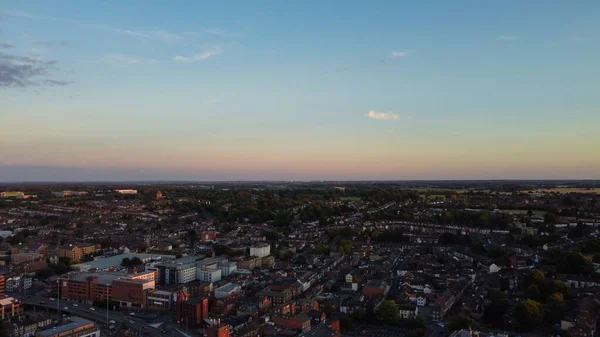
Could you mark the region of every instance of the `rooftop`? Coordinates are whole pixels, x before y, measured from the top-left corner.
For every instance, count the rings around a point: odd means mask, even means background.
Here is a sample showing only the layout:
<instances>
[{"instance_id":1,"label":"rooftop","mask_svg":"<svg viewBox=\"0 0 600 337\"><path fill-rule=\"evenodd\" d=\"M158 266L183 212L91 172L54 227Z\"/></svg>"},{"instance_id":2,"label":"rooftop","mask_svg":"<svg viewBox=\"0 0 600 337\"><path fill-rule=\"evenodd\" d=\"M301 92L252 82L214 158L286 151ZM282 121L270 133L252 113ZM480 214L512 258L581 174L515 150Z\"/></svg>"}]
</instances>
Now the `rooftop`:
<instances>
[{"instance_id":1,"label":"rooftop","mask_svg":"<svg viewBox=\"0 0 600 337\"><path fill-rule=\"evenodd\" d=\"M81 327L92 324L94 324L92 321L79 317L74 316L69 318L70 323L61 325L56 327L41 331L36 332L36 336L49 336L56 335Z\"/></svg>"},{"instance_id":2,"label":"rooftop","mask_svg":"<svg viewBox=\"0 0 600 337\"><path fill-rule=\"evenodd\" d=\"M99 258L93 261L73 265L74 268L79 269L105 269L121 265L123 259L126 258L133 259L131 258L137 257L143 260L146 259L175 259L174 255L147 254L138 253L126 253L117 255L104 258Z\"/></svg>"}]
</instances>

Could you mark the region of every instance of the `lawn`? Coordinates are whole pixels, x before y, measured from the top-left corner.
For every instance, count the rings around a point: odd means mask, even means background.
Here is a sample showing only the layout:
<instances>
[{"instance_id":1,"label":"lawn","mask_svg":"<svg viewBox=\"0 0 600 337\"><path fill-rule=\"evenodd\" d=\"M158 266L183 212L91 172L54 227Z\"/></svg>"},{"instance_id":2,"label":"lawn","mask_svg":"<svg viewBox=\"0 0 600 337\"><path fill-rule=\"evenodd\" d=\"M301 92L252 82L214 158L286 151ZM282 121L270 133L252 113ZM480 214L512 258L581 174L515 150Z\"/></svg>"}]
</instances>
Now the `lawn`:
<instances>
[{"instance_id":1,"label":"lawn","mask_svg":"<svg viewBox=\"0 0 600 337\"><path fill-rule=\"evenodd\" d=\"M558 188L542 189L536 189L529 192L532 193L559 193L563 194L572 193L593 193L600 194L600 188L582 188L560 187L556 187Z\"/></svg>"}]
</instances>

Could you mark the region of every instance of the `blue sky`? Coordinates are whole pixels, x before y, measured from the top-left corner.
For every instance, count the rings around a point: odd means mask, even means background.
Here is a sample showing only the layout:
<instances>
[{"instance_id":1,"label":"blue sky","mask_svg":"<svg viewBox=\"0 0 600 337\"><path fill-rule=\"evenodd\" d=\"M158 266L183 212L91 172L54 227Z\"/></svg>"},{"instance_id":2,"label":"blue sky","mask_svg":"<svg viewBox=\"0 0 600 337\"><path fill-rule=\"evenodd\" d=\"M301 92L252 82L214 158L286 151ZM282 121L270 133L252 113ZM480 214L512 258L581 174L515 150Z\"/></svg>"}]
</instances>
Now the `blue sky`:
<instances>
[{"instance_id":1,"label":"blue sky","mask_svg":"<svg viewBox=\"0 0 600 337\"><path fill-rule=\"evenodd\" d=\"M535 178L598 178L600 159L595 153L600 140L597 128L600 123L600 46L600 4L596 1L423 1L417 2L309 1L167 2L163 1L44 2L0 3L0 133L6 146L0 147L0 161L8 180L47 180L62 170L84 172L77 179L92 180L96 177L123 179L143 170L152 179L436 179Z\"/></svg>"}]
</instances>

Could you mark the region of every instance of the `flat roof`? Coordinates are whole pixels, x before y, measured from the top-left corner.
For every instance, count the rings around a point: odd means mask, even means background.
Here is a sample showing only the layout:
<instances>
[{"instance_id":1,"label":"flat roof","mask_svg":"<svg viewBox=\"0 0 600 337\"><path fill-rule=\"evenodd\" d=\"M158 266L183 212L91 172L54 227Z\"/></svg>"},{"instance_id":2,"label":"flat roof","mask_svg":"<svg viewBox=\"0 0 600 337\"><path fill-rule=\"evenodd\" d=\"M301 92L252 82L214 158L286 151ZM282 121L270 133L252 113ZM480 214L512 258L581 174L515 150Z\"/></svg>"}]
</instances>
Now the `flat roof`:
<instances>
[{"instance_id":1,"label":"flat roof","mask_svg":"<svg viewBox=\"0 0 600 337\"><path fill-rule=\"evenodd\" d=\"M120 265L125 257L131 259L137 257L143 260L146 259L156 258L165 259L175 259L174 255L151 254L137 253L125 253L117 255L103 258L99 258L93 261L86 262L74 265L73 266L74 268L81 269L89 268L104 269L116 266L120 266Z\"/></svg>"},{"instance_id":2,"label":"flat roof","mask_svg":"<svg viewBox=\"0 0 600 337\"><path fill-rule=\"evenodd\" d=\"M44 336L50 336L68 331L85 325L93 324L93 322L89 320L79 317L73 316L69 318L70 323L65 324L52 328L41 331L36 332L35 336L39 335Z\"/></svg>"}]
</instances>

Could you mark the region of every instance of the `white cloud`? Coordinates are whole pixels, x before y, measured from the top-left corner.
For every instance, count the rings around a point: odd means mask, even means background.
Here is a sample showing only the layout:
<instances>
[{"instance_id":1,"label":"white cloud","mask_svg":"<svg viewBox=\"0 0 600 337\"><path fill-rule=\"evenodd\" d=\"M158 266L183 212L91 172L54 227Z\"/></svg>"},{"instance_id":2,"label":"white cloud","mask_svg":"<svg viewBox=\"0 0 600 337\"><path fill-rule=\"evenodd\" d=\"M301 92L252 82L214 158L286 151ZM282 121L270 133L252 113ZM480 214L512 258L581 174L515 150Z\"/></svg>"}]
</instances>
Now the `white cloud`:
<instances>
[{"instance_id":1,"label":"white cloud","mask_svg":"<svg viewBox=\"0 0 600 337\"><path fill-rule=\"evenodd\" d=\"M372 110L367 113L368 118L379 120L397 120L399 119L399 115L391 112L379 112Z\"/></svg>"},{"instance_id":2,"label":"white cloud","mask_svg":"<svg viewBox=\"0 0 600 337\"><path fill-rule=\"evenodd\" d=\"M219 47L217 47L212 49L204 51L204 52L190 56L176 56L172 58L176 62L187 63L191 63L201 61L203 61L211 57L222 53L222 49Z\"/></svg>"},{"instance_id":3,"label":"white cloud","mask_svg":"<svg viewBox=\"0 0 600 337\"><path fill-rule=\"evenodd\" d=\"M137 39L145 41L152 40L170 41L174 41L183 39L182 35L167 32L162 30L146 32L140 31L136 31L124 29L112 28L111 31L124 35L136 38Z\"/></svg>"},{"instance_id":4,"label":"white cloud","mask_svg":"<svg viewBox=\"0 0 600 337\"><path fill-rule=\"evenodd\" d=\"M105 60L111 63L115 63L127 65L140 64L142 64L155 63L159 61L152 59L139 58L118 53L113 53L111 54L106 55Z\"/></svg>"},{"instance_id":5,"label":"white cloud","mask_svg":"<svg viewBox=\"0 0 600 337\"><path fill-rule=\"evenodd\" d=\"M407 56L408 54L408 52L406 51L393 51L391 55L394 58Z\"/></svg>"},{"instance_id":6,"label":"white cloud","mask_svg":"<svg viewBox=\"0 0 600 337\"><path fill-rule=\"evenodd\" d=\"M221 37L239 37L243 35L238 33L224 30L217 28L208 28L206 29L202 29L199 31L184 32L182 35L199 36L211 35Z\"/></svg>"},{"instance_id":7,"label":"white cloud","mask_svg":"<svg viewBox=\"0 0 600 337\"><path fill-rule=\"evenodd\" d=\"M497 36L497 39L507 41L514 41L520 39L516 36L515 36L499 35L501 36Z\"/></svg>"}]
</instances>

